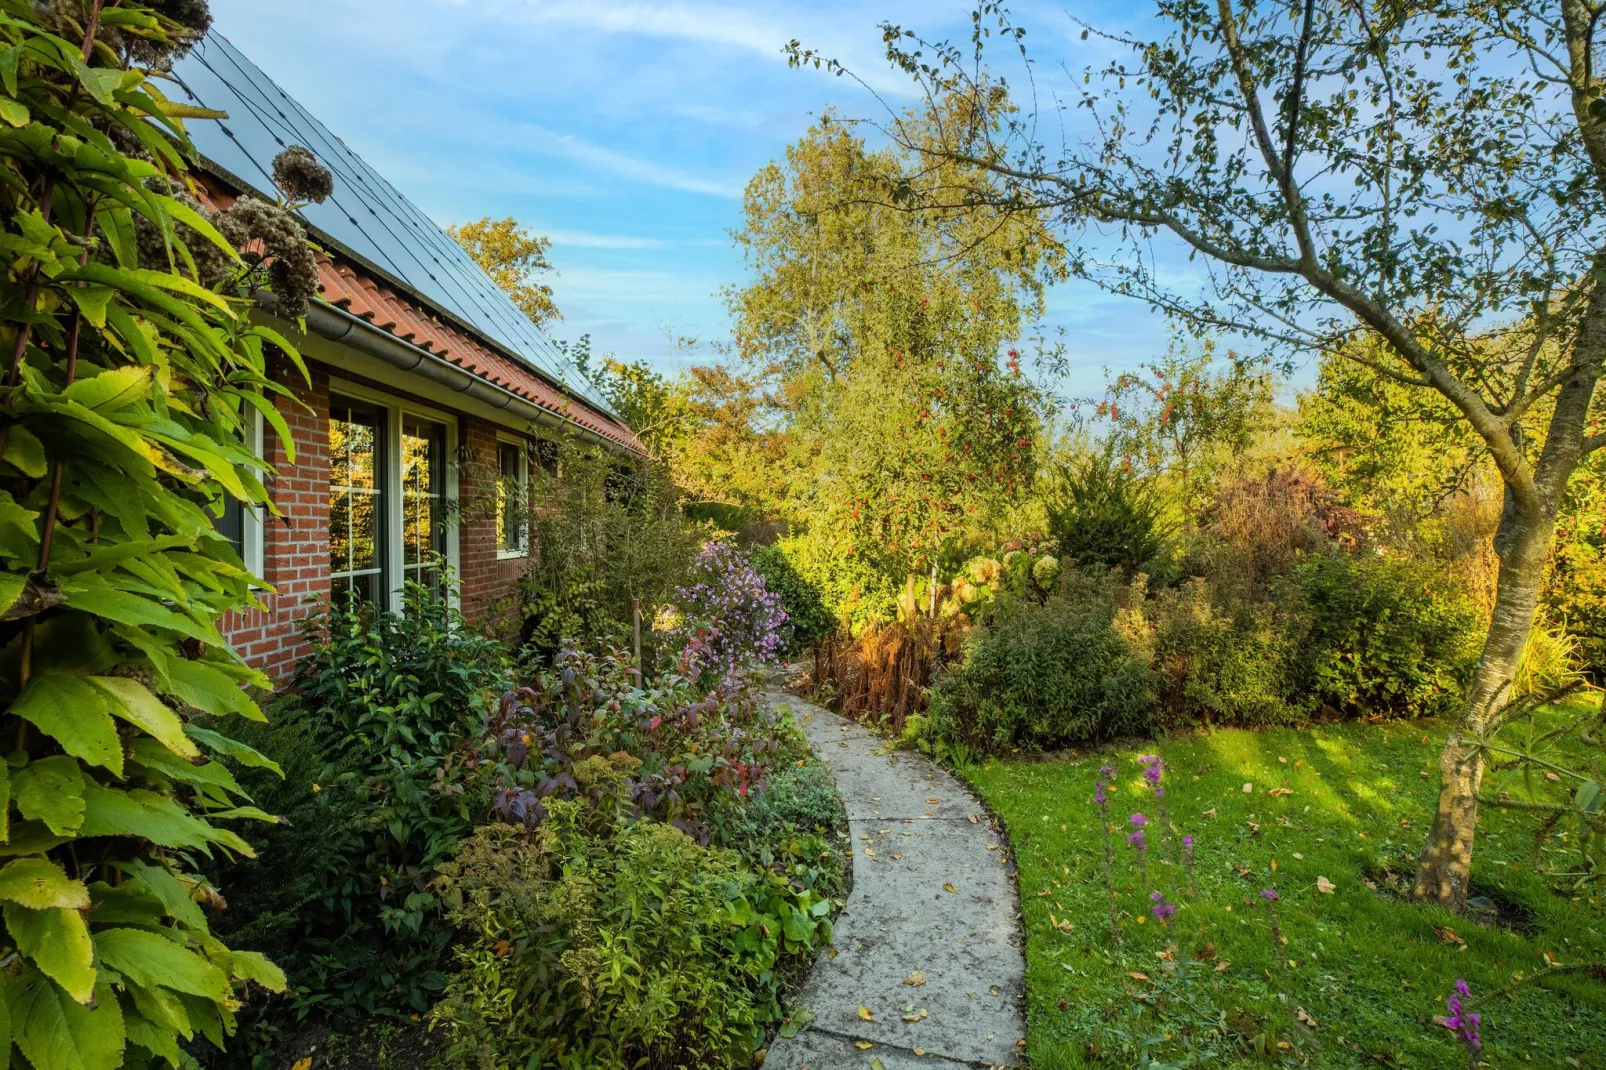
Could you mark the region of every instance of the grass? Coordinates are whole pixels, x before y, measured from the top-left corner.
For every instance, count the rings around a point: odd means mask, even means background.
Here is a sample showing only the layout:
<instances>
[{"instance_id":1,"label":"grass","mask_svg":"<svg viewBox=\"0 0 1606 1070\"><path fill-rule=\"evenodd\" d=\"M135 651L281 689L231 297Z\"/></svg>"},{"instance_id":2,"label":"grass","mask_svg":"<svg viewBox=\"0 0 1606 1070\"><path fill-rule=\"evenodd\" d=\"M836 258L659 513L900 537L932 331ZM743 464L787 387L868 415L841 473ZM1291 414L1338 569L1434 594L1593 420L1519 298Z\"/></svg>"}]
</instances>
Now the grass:
<instances>
[{"instance_id":1,"label":"grass","mask_svg":"<svg viewBox=\"0 0 1606 1070\"><path fill-rule=\"evenodd\" d=\"M1606 961L1606 920L1587 903L1556 895L1532 866L1532 823L1519 815L1483 809L1478 832L1474 890L1507 905L1521 928L1486 925L1390 893L1390 873L1406 882L1433 813L1442 725L1419 722L1256 732L1224 730L1065 760L997 761L967 771L989 804L1008 824L1018 864L1027 960L1029 1055L1035 1070L1091 1066L1255 1065L1449 1067L1472 1065L1449 1031L1433 1022L1458 977L1468 980L1475 999L1546 968L1546 955L1562 963ZM1484 1066L1606 1067L1606 982L1581 971L1521 985L1472 1008L1483 1015ZM1179 864L1166 865L1158 822L1150 824L1151 883L1140 888L1125 820L1134 811L1157 815L1136 758L1147 751L1164 758L1171 825L1197 840L1194 895ZM1119 768L1111 801L1122 946L1112 947L1098 815L1092 799L1098 766L1107 761ZM1170 890L1181 911L1165 926L1148 916L1149 890ZM1275 886L1287 966L1279 963L1261 890Z\"/></svg>"}]
</instances>

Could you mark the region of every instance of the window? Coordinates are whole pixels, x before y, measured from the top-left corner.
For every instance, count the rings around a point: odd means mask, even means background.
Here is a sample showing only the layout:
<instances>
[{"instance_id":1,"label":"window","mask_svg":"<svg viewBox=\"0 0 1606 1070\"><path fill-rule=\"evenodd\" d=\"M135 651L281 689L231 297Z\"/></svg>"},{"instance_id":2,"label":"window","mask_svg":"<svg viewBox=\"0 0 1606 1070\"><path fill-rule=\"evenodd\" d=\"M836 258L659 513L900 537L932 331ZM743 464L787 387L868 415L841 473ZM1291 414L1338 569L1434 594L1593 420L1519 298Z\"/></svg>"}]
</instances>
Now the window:
<instances>
[{"instance_id":1,"label":"window","mask_svg":"<svg viewBox=\"0 0 1606 1070\"><path fill-rule=\"evenodd\" d=\"M359 385L337 382L329 422L329 544L332 598L339 604L366 604L381 610L402 610L402 589L411 581L439 591L443 584L442 563L455 561L456 535L450 517L456 482L449 462L457 428L448 415L393 400Z\"/></svg>"},{"instance_id":2,"label":"window","mask_svg":"<svg viewBox=\"0 0 1606 1070\"><path fill-rule=\"evenodd\" d=\"M528 474L528 455L524 444L504 441L498 443L497 524L498 553L502 558L521 557L528 553L529 529Z\"/></svg>"},{"instance_id":3,"label":"window","mask_svg":"<svg viewBox=\"0 0 1606 1070\"><path fill-rule=\"evenodd\" d=\"M231 495L225 495L223 514L215 522L216 529L228 539L247 570L254 576L261 576L264 568L263 540L263 525L260 509L247 507ZM246 445L259 458L263 453L262 437L263 420L260 412L251 409L246 417Z\"/></svg>"},{"instance_id":4,"label":"window","mask_svg":"<svg viewBox=\"0 0 1606 1070\"><path fill-rule=\"evenodd\" d=\"M329 535L332 598L341 603L360 602L384 608L389 600L384 578L386 559L385 445L386 422L382 409L338 397L331 402L330 433L330 508Z\"/></svg>"},{"instance_id":5,"label":"window","mask_svg":"<svg viewBox=\"0 0 1606 1070\"><path fill-rule=\"evenodd\" d=\"M442 426L409 416L402 421L401 450L403 560L402 579L435 588L440 580L439 565L446 552L444 518L445 430Z\"/></svg>"}]
</instances>

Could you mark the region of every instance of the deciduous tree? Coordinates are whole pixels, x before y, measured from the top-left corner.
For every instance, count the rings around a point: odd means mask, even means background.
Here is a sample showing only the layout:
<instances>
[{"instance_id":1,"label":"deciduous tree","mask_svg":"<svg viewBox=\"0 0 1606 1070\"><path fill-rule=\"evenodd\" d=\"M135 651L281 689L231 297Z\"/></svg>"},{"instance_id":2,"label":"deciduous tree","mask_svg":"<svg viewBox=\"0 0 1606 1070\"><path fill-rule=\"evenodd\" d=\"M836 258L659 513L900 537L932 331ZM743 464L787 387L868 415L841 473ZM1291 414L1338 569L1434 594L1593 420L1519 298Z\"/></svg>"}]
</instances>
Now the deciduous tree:
<instances>
[{"instance_id":1,"label":"deciduous tree","mask_svg":"<svg viewBox=\"0 0 1606 1070\"><path fill-rule=\"evenodd\" d=\"M1534 613L1559 508L1574 470L1606 437L1590 422L1606 344L1606 141L1598 0L1378 0L1157 0L1161 35L1145 38L1083 31L1118 58L1093 71L1067 101L1045 99L1047 79L1021 79L1039 107L1007 111L1017 99L989 66L990 44L1004 42L1009 59L1025 58L1025 33L999 2L976 7L968 46L928 42L896 26L885 27L887 54L936 105L918 126L891 112L883 126L893 143L954 180L903 196L945 218L957 208L1052 215L1079 277L1174 313L1197 326L1256 336L1292 351L1337 353L1403 385L1441 395L1482 442L1504 482L1505 509L1495 542L1500 558L1498 593L1479 667L1440 759L1441 791L1432 831L1421 857L1416 894L1459 907L1468 895L1485 742L1502 720ZM1202 287L1157 266L1157 246L1188 257L1207 275ZM1524 417L1543 404L1550 414L1536 434L1526 433ZM821 57L794 46L793 61L822 63ZM1364 336L1382 339L1376 352L1351 343ZM1483 347L1493 329L1505 344Z\"/></svg>"}]
</instances>

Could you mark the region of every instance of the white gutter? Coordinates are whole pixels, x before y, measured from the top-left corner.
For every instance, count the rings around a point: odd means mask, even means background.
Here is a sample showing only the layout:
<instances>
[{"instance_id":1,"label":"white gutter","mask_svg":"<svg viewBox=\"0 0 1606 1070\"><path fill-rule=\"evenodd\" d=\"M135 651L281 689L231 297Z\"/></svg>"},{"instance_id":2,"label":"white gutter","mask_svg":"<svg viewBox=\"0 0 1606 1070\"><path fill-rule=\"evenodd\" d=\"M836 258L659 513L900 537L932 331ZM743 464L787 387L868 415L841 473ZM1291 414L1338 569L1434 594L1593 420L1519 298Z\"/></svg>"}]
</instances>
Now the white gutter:
<instances>
[{"instance_id":1,"label":"white gutter","mask_svg":"<svg viewBox=\"0 0 1606 1070\"><path fill-rule=\"evenodd\" d=\"M311 303L306 318L307 330L331 342L349 347L404 372L416 375L448 390L539 425L561 429L583 442L633 454L629 447L583 426L576 421L534 403L510 390L473 374L449 362L442 357L382 329L363 318L322 301Z\"/></svg>"}]
</instances>

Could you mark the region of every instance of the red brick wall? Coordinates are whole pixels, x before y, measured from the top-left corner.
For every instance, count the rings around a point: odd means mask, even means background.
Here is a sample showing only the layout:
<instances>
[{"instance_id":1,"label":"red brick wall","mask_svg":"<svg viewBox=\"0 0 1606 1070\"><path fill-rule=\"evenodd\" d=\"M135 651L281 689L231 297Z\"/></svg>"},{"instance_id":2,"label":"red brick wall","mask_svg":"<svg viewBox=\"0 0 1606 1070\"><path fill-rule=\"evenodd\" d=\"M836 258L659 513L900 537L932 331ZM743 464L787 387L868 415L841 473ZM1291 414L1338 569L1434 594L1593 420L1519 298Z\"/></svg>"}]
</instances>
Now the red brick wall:
<instances>
[{"instance_id":1,"label":"red brick wall","mask_svg":"<svg viewBox=\"0 0 1606 1070\"><path fill-rule=\"evenodd\" d=\"M228 615L222 623L223 634L249 662L281 682L307 650L298 625L319 598L327 597L330 588L328 545L328 428L330 377L327 367L309 362L312 385L301 384L297 372L281 381L297 383L296 394L311 411L282 398L278 407L291 429L296 446L296 464L287 464L282 446L267 432L269 459L279 473L271 489L282 516L269 518L264 529L264 577L277 593L263 596L268 609ZM464 508L460 518L458 573L464 615L470 621L497 631L499 622L485 615L511 592L528 559L498 560L494 503L497 457L497 427L477 418L456 414L460 450L468 462L458 466L458 497ZM435 409L444 408L436 398L418 397L411 399ZM407 395L373 384L398 400L408 400Z\"/></svg>"},{"instance_id":2,"label":"red brick wall","mask_svg":"<svg viewBox=\"0 0 1606 1070\"><path fill-rule=\"evenodd\" d=\"M480 419L464 418L460 420L460 443L465 446L474 463L462 465L459 475L459 496L465 507L459 527L459 574L463 612L467 620L484 624L489 630L496 631L503 622L485 617L487 613L506 608L506 602L527 565L528 558L498 559L495 500L497 472L497 428Z\"/></svg>"},{"instance_id":3,"label":"red brick wall","mask_svg":"<svg viewBox=\"0 0 1606 1070\"><path fill-rule=\"evenodd\" d=\"M223 634L249 662L276 679L283 678L307 649L298 625L316 600L329 594L328 513L328 459L329 373L322 365L308 363L312 383L308 384L294 371L282 377L306 407L281 397L277 406L290 428L295 445L295 464L287 463L284 447L270 429L265 433L268 459L278 473L270 487L274 502L282 515L266 517L264 528L264 578L275 591L262 597L267 609L228 615L222 623Z\"/></svg>"}]
</instances>

